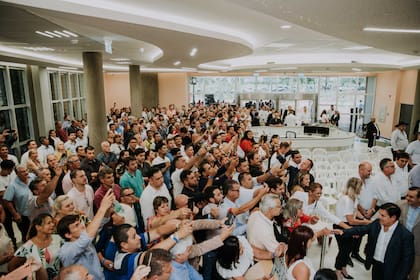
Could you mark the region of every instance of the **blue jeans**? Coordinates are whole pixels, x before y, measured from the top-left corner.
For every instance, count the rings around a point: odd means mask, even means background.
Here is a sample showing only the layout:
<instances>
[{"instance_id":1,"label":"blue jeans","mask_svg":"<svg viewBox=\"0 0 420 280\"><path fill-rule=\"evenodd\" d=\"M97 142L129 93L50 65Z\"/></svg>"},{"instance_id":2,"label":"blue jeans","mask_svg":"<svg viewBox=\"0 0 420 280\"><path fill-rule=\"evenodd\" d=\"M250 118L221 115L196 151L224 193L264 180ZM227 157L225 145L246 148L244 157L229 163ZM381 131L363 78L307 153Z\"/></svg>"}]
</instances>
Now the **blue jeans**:
<instances>
[{"instance_id":1,"label":"blue jeans","mask_svg":"<svg viewBox=\"0 0 420 280\"><path fill-rule=\"evenodd\" d=\"M215 279L212 277L216 268L215 267L217 259L217 254L218 250L216 249L214 250L209 252L203 255L203 268L202 270L203 280L210 280Z\"/></svg>"}]
</instances>

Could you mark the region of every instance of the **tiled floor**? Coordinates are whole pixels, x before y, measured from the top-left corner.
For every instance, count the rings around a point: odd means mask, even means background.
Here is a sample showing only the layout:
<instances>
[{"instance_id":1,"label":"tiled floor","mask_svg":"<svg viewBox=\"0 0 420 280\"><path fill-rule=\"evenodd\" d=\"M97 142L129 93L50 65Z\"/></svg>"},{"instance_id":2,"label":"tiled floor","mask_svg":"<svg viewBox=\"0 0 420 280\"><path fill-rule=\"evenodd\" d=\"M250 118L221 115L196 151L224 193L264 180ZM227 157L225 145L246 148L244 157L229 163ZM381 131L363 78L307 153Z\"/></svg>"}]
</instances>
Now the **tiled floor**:
<instances>
[{"instance_id":1,"label":"tiled floor","mask_svg":"<svg viewBox=\"0 0 420 280\"><path fill-rule=\"evenodd\" d=\"M347 272L357 280L366 280L371 279L371 270L367 271L364 267L364 265L357 261L353 259L354 267L347 266ZM331 245L327 248L326 253L324 258L324 262L322 267L327 268L334 269L335 260L338 250L338 246L334 237ZM320 268L321 246L315 242L310 249L308 253L308 256L311 260L316 270ZM366 240L366 236L365 236L362 243L361 248L361 252L365 245ZM362 254L361 255L362 257L366 257Z\"/></svg>"}]
</instances>

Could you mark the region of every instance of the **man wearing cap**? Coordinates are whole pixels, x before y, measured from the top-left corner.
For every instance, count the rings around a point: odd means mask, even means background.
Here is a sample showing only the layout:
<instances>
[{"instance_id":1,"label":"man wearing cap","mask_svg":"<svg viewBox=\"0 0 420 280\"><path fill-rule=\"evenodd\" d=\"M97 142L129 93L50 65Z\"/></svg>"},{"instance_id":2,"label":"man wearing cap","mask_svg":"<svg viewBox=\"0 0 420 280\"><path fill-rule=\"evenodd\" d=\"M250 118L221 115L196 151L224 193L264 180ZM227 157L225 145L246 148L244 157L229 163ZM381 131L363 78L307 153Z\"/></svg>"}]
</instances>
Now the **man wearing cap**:
<instances>
[{"instance_id":1,"label":"man wearing cap","mask_svg":"<svg viewBox=\"0 0 420 280\"><path fill-rule=\"evenodd\" d=\"M417 135L417 140L414 141L410 143L407 147L406 151L409 155L410 156L410 160L409 162L410 166L414 166L415 165L420 164L420 132L418 132Z\"/></svg>"},{"instance_id":2,"label":"man wearing cap","mask_svg":"<svg viewBox=\"0 0 420 280\"><path fill-rule=\"evenodd\" d=\"M395 155L400 151L405 151L408 145L408 139L405 130L407 126L407 123L400 121L399 123L395 125L396 129L392 132L391 137L391 143L394 160L395 160Z\"/></svg>"}]
</instances>

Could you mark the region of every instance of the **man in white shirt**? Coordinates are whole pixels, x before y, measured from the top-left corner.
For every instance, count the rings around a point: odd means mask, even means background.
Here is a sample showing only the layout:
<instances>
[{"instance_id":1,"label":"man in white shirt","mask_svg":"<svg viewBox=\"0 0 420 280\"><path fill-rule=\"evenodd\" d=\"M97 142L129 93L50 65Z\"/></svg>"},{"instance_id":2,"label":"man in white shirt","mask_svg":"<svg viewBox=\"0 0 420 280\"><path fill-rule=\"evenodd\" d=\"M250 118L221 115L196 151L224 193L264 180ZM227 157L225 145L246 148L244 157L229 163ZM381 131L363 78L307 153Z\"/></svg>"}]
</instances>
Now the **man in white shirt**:
<instances>
[{"instance_id":1,"label":"man in white shirt","mask_svg":"<svg viewBox=\"0 0 420 280\"><path fill-rule=\"evenodd\" d=\"M12 160L15 164L15 166L19 165L19 163L17 157L13 155L9 154L9 149L7 145L8 144L0 144L0 163L4 160Z\"/></svg>"},{"instance_id":2,"label":"man in white shirt","mask_svg":"<svg viewBox=\"0 0 420 280\"><path fill-rule=\"evenodd\" d=\"M163 180L163 176L161 170L155 167L152 167L149 174L149 183L147 187L143 191L140 198L141 211L144 223L147 224L147 219L155 215L153 205L153 201L156 196L163 196L167 198L169 207L170 209L172 200L171 196Z\"/></svg>"},{"instance_id":3,"label":"man in white shirt","mask_svg":"<svg viewBox=\"0 0 420 280\"><path fill-rule=\"evenodd\" d=\"M302 125L309 125L311 122L311 116L309 110L308 112L306 105L305 107L304 105L303 110L300 114L299 119L301 121Z\"/></svg>"},{"instance_id":4,"label":"man in white shirt","mask_svg":"<svg viewBox=\"0 0 420 280\"><path fill-rule=\"evenodd\" d=\"M48 137L42 136L39 138L40 144L40 145L37 150L38 152L38 158L41 162L42 163L46 164L46 160L48 155L56 153L54 147L50 145Z\"/></svg>"},{"instance_id":5,"label":"man in white shirt","mask_svg":"<svg viewBox=\"0 0 420 280\"><path fill-rule=\"evenodd\" d=\"M374 186L372 183L373 178L371 178L372 166L369 162L364 161L359 164L358 173L359 177L363 183L361 191L358 197L358 203L359 201L358 208L359 212L366 218L369 219L375 214L376 210L376 204L377 202L375 196L375 191Z\"/></svg>"},{"instance_id":6,"label":"man in white shirt","mask_svg":"<svg viewBox=\"0 0 420 280\"><path fill-rule=\"evenodd\" d=\"M380 161L380 167L381 171L375 177L372 183L374 187L375 193L375 197L377 200L377 205L381 206L383 204L389 202L395 203L400 200L400 193L398 189L392 184L391 176L395 171L395 166L393 161L389 158L385 158Z\"/></svg>"},{"instance_id":7,"label":"man in white shirt","mask_svg":"<svg viewBox=\"0 0 420 280\"><path fill-rule=\"evenodd\" d=\"M274 227L276 227L277 232L281 234L281 230L273 221L275 217L280 215L282 208L279 196L274 194L266 194L262 199L259 206L260 210L253 212L248 219L247 228L247 238L250 244L254 247L263 251L267 252L267 259L284 254L286 249L285 238L281 241L280 236L276 236Z\"/></svg>"},{"instance_id":8,"label":"man in white shirt","mask_svg":"<svg viewBox=\"0 0 420 280\"><path fill-rule=\"evenodd\" d=\"M31 139L26 142L27 150L21 157L21 165L27 166L27 163L29 154L29 150L33 149L37 149L38 148L37 143L35 140ZM39 156L38 159L39 160L40 160Z\"/></svg>"},{"instance_id":9,"label":"man in white shirt","mask_svg":"<svg viewBox=\"0 0 420 280\"><path fill-rule=\"evenodd\" d=\"M416 140L412 142L407 146L406 151L409 155L411 160L410 161L410 165L413 166L419 164L420 164L420 132L418 132L417 140Z\"/></svg>"},{"instance_id":10,"label":"man in white shirt","mask_svg":"<svg viewBox=\"0 0 420 280\"><path fill-rule=\"evenodd\" d=\"M401 151L405 151L408 145L408 140L407 135L405 131L407 126L407 123L400 121L399 123L395 125L396 129L392 132L391 137L391 143L394 159L395 157L397 152Z\"/></svg>"},{"instance_id":11,"label":"man in white shirt","mask_svg":"<svg viewBox=\"0 0 420 280\"><path fill-rule=\"evenodd\" d=\"M91 186L87 184L88 181L84 171L79 169L76 169L71 172L70 176L73 183L73 187L67 194L73 201L77 209L82 212L91 220L94 218L93 208L94 192Z\"/></svg>"},{"instance_id":12,"label":"man in white shirt","mask_svg":"<svg viewBox=\"0 0 420 280\"><path fill-rule=\"evenodd\" d=\"M395 188L399 190L401 198L404 198L406 195L409 187L408 174L408 169L407 165L409 161L410 157L409 156L406 152L401 152L396 155L396 159L394 162L395 167L395 171L393 175L391 177L392 182Z\"/></svg>"}]
</instances>

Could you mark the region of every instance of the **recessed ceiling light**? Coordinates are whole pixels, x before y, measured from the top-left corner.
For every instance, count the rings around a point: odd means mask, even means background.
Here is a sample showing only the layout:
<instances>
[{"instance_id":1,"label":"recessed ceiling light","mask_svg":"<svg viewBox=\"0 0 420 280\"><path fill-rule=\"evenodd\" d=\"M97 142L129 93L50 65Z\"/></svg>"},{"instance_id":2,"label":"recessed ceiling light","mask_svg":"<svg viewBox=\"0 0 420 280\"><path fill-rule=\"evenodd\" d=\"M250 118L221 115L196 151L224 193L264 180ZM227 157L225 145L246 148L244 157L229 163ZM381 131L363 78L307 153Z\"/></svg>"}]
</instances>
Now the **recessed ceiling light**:
<instances>
[{"instance_id":1,"label":"recessed ceiling light","mask_svg":"<svg viewBox=\"0 0 420 280\"><path fill-rule=\"evenodd\" d=\"M181 64L181 62L180 61L176 61L172 64L175 66L177 66Z\"/></svg>"},{"instance_id":2,"label":"recessed ceiling light","mask_svg":"<svg viewBox=\"0 0 420 280\"><path fill-rule=\"evenodd\" d=\"M111 61L128 61L131 59L125 58L110 58Z\"/></svg>"},{"instance_id":3,"label":"recessed ceiling light","mask_svg":"<svg viewBox=\"0 0 420 280\"><path fill-rule=\"evenodd\" d=\"M62 32L69 35L73 37L80 37L78 35L72 32L65 30L62 31Z\"/></svg>"},{"instance_id":4,"label":"recessed ceiling light","mask_svg":"<svg viewBox=\"0 0 420 280\"><path fill-rule=\"evenodd\" d=\"M360 45L356 45L358 46L352 46L343 48L343 50L360 50L371 49L372 47Z\"/></svg>"},{"instance_id":5,"label":"recessed ceiling light","mask_svg":"<svg viewBox=\"0 0 420 280\"><path fill-rule=\"evenodd\" d=\"M198 48L193 48L190 52L190 56L195 56L198 50L196 49Z\"/></svg>"},{"instance_id":6,"label":"recessed ceiling light","mask_svg":"<svg viewBox=\"0 0 420 280\"><path fill-rule=\"evenodd\" d=\"M44 31L44 33L45 33L58 38L61 38L62 36L53 32L49 31Z\"/></svg>"},{"instance_id":7,"label":"recessed ceiling light","mask_svg":"<svg viewBox=\"0 0 420 280\"><path fill-rule=\"evenodd\" d=\"M119 61L117 62L116 63L116 64L127 65L131 64L131 62L129 61Z\"/></svg>"},{"instance_id":8,"label":"recessed ceiling light","mask_svg":"<svg viewBox=\"0 0 420 280\"><path fill-rule=\"evenodd\" d=\"M281 25L280 27L283 29L290 29L291 27L291 25Z\"/></svg>"},{"instance_id":9,"label":"recessed ceiling light","mask_svg":"<svg viewBox=\"0 0 420 280\"><path fill-rule=\"evenodd\" d=\"M34 51L53 51L56 49L44 47L24 47L24 49L26 49Z\"/></svg>"},{"instance_id":10,"label":"recessed ceiling light","mask_svg":"<svg viewBox=\"0 0 420 280\"><path fill-rule=\"evenodd\" d=\"M54 38L54 36L50 35L40 31L35 31L35 33L49 38Z\"/></svg>"},{"instance_id":11,"label":"recessed ceiling light","mask_svg":"<svg viewBox=\"0 0 420 280\"><path fill-rule=\"evenodd\" d=\"M363 70L359 68L352 68L352 71L359 72L361 72Z\"/></svg>"},{"instance_id":12,"label":"recessed ceiling light","mask_svg":"<svg viewBox=\"0 0 420 280\"><path fill-rule=\"evenodd\" d=\"M378 28L370 27L366 27L362 30L364 31L377 32L382 32L399 33L420 33L420 29L407 29L389 28Z\"/></svg>"},{"instance_id":13,"label":"recessed ceiling light","mask_svg":"<svg viewBox=\"0 0 420 280\"><path fill-rule=\"evenodd\" d=\"M54 30L54 34L55 33L68 38L71 36L60 31Z\"/></svg>"}]
</instances>

